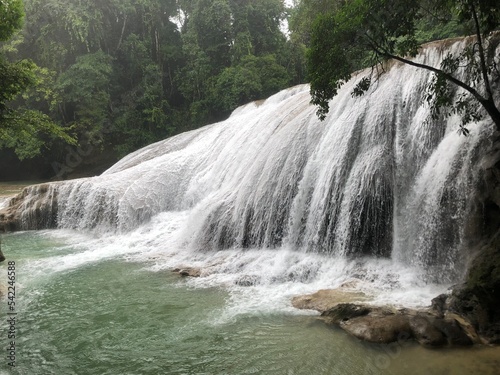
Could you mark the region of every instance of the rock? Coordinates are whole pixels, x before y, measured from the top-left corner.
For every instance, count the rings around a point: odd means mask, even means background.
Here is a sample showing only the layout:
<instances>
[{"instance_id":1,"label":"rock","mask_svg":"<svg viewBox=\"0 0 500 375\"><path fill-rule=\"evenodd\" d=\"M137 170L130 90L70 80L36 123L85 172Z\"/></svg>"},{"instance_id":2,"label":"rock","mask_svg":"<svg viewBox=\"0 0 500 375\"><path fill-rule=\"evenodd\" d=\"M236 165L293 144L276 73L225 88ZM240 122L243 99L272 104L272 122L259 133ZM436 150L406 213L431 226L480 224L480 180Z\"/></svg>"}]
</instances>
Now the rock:
<instances>
[{"instance_id":1,"label":"rock","mask_svg":"<svg viewBox=\"0 0 500 375\"><path fill-rule=\"evenodd\" d=\"M448 345L459 346L471 345L478 340L474 336L474 331L472 327L467 327L467 322L461 318L457 319L448 312L444 315L436 313L433 309L418 310L410 309L396 309L389 306L375 306L351 303L338 303L337 305L323 312L320 317L328 324L336 325L358 338L365 341L377 343L391 343L396 341L400 342L408 339L413 338L422 345L435 347Z\"/></svg>"},{"instance_id":2,"label":"rock","mask_svg":"<svg viewBox=\"0 0 500 375\"><path fill-rule=\"evenodd\" d=\"M57 200L59 183L55 182L53 183L47 183L25 187L22 192L11 199L8 206L0 210L0 231L9 232L7 231L46 229L55 228L57 224L57 215L58 207Z\"/></svg>"},{"instance_id":3,"label":"rock","mask_svg":"<svg viewBox=\"0 0 500 375\"><path fill-rule=\"evenodd\" d=\"M446 345L448 341L444 334L438 329L434 326L430 320L430 316L425 316L421 314L417 314L417 315L410 318L409 321L410 327L412 334L416 341L423 345L428 346L441 346Z\"/></svg>"},{"instance_id":4,"label":"rock","mask_svg":"<svg viewBox=\"0 0 500 375\"><path fill-rule=\"evenodd\" d=\"M338 303L337 305L323 312L320 316L329 324L339 324L340 322L349 320L357 317L364 316L368 314L372 311L372 307L365 305L361 305L349 303Z\"/></svg>"},{"instance_id":5,"label":"rock","mask_svg":"<svg viewBox=\"0 0 500 375\"><path fill-rule=\"evenodd\" d=\"M488 343L482 339L478 334L476 330L470 322L463 317L457 314L446 311L444 317L448 320L455 320L460 327L466 335L470 338L473 343L482 344Z\"/></svg>"},{"instance_id":6,"label":"rock","mask_svg":"<svg viewBox=\"0 0 500 375\"><path fill-rule=\"evenodd\" d=\"M187 277L200 277L202 273L201 269L196 267L187 267L183 268L177 268L172 271L175 272L182 276Z\"/></svg>"},{"instance_id":7,"label":"rock","mask_svg":"<svg viewBox=\"0 0 500 375\"><path fill-rule=\"evenodd\" d=\"M472 327L463 329L468 326L466 321L457 316L455 316L463 322L460 324L454 316L448 313L444 316L437 316L433 314L419 311L416 315L410 318L410 325L413 336L420 344L428 346L441 346L445 345L462 346L467 346L479 341Z\"/></svg>"},{"instance_id":8,"label":"rock","mask_svg":"<svg viewBox=\"0 0 500 375\"><path fill-rule=\"evenodd\" d=\"M333 308L341 303L360 302L369 300L369 297L363 292L344 289L341 288L337 289L324 289L312 294L297 296L292 299L292 304L295 308L315 310L320 312L324 312Z\"/></svg>"},{"instance_id":9,"label":"rock","mask_svg":"<svg viewBox=\"0 0 500 375\"><path fill-rule=\"evenodd\" d=\"M469 321L478 334L487 342L492 344L500 342L500 236L500 230L492 239L480 245L475 258L472 262L470 266L467 274L465 283L455 288L447 301L449 311L455 313Z\"/></svg>"},{"instance_id":10,"label":"rock","mask_svg":"<svg viewBox=\"0 0 500 375\"><path fill-rule=\"evenodd\" d=\"M464 283L454 288L452 294L447 301L449 312L458 314L471 324L483 341L490 343L500 343L500 202L500 133L498 132L492 138L493 142L490 148L485 152L478 169L478 181L475 187L475 192L469 203L469 214L464 229L468 240L467 247L471 258Z\"/></svg>"},{"instance_id":11,"label":"rock","mask_svg":"<svg viewBox=\"0 0 500 375\"><path fill-rule=\"evenodd\" d=\"M465 346L472 345L473 342L462 329L455 319L443 319L437 318L431 323L444 334L451 345Z\"/></svg>"},{"instance_id":12,"label":"rock","mask_svg":"<svg viewBox=\"0 0 500 375\"><path fill-rule=\"evenodd\" d=\"M374 343L390 343L403 340L401 339L411 337L411 331L408 315L399 314L385 315L371 314L365 316L357 317L340 322L340 327L354 336L362 340Z\"/></svg>"},{"instance_id":13,"label":"rock","mask_svg":"<svg viewBox=\"0 0 500 375\"><path fill-rule=\"evenodd\" d=\"M0 251L0 262L2 262L6 260L6 259L1 250Z\"/></svg>"},{"instance_id":14,"label":"rock","mask_svg":"<svg viewBox=\"0 0 500 375\"><path fill-rule=\"evenodd\" d=\"M443 316L447 308L447 300L449 296L449 295L445 294L441 294L431 300L431 309L436 312L439 316Z\"/></svg>"},{"instance_id":15,"label":"rock","mask_svg":"<svg viewBox=\"0 0 500 375\"><path fill-rule=\"evenodd\" d=\"M253 286L258 284L259 282L259 277L254 275L243 275L235 281L235 284L240 286L247 287Z\"/></svg>"}]
</instances>

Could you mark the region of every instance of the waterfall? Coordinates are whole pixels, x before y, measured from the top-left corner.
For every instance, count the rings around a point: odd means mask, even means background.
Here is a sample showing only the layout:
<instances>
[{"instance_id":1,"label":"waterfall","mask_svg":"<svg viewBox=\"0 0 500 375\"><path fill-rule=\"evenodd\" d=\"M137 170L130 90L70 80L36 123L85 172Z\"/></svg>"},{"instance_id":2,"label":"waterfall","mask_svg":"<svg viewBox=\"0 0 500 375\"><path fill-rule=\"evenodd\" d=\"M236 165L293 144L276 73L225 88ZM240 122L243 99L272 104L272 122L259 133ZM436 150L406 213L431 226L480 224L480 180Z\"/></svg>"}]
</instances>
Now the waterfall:
<instances>
[{"instance_id":1,"label":"waterfall","mask_svg":"<svg viewBox=\"0 0 500 375\"><path fill-rule=\"evenodd\" d=\"M425 100L426 88L432 77L429 72L400 64L392 64L365 96L353 98L351 93L354 86L368 71L359 72L344 86L330 103L330 114L320 123L315 114L316 108L310 104L309 86L303 85L285 90L262 102L251 103L237 109L227 120L176 136L141 149L127 156L100 176L57 184L58 227L105 232L126 233L146 223L162 212L184 212L187 217L182 242L188 248L204 251L239 248L275 249L285 247L297 252L321 254L343 258L355 258L363 256L391 258L408 265L428 269L431 276L439 281L453 280L464 271L463 232L469 198L473 193L479 150L486 145L494 129L487 120L470 126L471 136L465 137L456 133L460 119L454 116L433 121ZM445 49L438 42L427 46L416 60L437 67L445 54L461 48L464 42L458 41Z\"/></svg>"}]
</instances>

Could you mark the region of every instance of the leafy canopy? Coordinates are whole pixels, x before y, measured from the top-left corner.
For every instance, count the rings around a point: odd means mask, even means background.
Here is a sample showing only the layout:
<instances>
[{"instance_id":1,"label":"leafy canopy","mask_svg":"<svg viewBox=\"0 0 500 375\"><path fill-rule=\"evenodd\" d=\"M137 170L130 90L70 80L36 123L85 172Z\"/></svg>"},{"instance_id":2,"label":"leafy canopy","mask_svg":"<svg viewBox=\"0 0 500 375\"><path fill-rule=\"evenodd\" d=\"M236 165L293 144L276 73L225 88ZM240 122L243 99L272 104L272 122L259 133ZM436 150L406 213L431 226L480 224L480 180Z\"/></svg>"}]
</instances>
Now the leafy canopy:
<instances>
[{"instance_id":1,"label":"leafy canopy","mask_svg":"<svg viewBox=\"0 0 500 375\"><path fill-rule=\"evenodd\" d=\"M442 0L437 2L398 0L349 0L334 11L317 17L312 27L311 42L307 57L311 85L312 103L319 106L318 115L323 120L328 112L328 101L337 94L338 90L351 76L352 72L364 66L376 66L385 60L392 59L420 68L432 71L435 75L433 82L429 86L429 94L427 98L433 108L433 115L459 113L463 120L460 130L467 135L466 124L481 117L481 113L475 109L474 104L479 102L500 130L500 113L495 105L494 91L491 87L491 83L498 75L497 65L498 56L493 55L499 38L488 34L498 27L500 22L500 5L495 0ZM430 17L439 25L449 26L451 19L455 19L461 24L469 27L469 31L475 35L475 41L458 55L448 55L439 68L417 63L410 59L416 56L422 43L420 25ZM372 82L373 74L362 79L354 90L353 95L360 95L368 90ZM461 87L468 93L454 99L450 84ZM464 68L467 74L467 81L462 81L460 77Z\"/></svg>"},{"instance_id":2,"label":"leafy canopy","mask_svg":"<svg viewBox=\"0 0 500 375\"><path fill-rule=\"evenodd\" d=\"M10 64L0 53L0 148L12 148L20 159L29 158L39 154L42 148L53 138L58 138L70 143L75 143L74 139L69 136L66 131L57 125L46 115L41 112L20 107L15 110L10 107L10 102L15 100L30 87L38 84L37 67L33 62L24 59ZM0 5L0 41L7 41L22 25L24 14L23 3L19 0L1 0Z\"/></svg>"},{"instance_id":3,"label":"leafy canopy","mask_svg":"<svg viewBox=\"0 0 500 375\"><path fill-rule=\"evenodd\" d=\"M23 4L21 0L2 0L0 3L0 41L5 41L9 39L15 31L21 28L23 23L24 11Z\"/></svg>"},{"instance_id":4,"label":"leafy canopy","mask_svg":"<svg viewBox=\"0 0 500 375\"><path fill-rule=\"evenodd\" d=\"M23 83L25 88L16 87L8 92L9 100L4 102L11 111L25 109L36 110L47 115L54 122L69 130L84 147L92 146L95 151L112 149L120 154L125 154L145 145L172 135L225 118L238 106L251 100L262 99L288 86L305 82L305 46L289 41L280 28L288 15L285 0L25 0L26 22L22 31L0 47L6 61L23 61L29 57L33 62L33 70L26 70L27 76ZM58 159L65 157L66 144L56 141L50 151L44 150L44 159ZM17 139L14 131L10 140Z\"/></svg>"}]
</instances>

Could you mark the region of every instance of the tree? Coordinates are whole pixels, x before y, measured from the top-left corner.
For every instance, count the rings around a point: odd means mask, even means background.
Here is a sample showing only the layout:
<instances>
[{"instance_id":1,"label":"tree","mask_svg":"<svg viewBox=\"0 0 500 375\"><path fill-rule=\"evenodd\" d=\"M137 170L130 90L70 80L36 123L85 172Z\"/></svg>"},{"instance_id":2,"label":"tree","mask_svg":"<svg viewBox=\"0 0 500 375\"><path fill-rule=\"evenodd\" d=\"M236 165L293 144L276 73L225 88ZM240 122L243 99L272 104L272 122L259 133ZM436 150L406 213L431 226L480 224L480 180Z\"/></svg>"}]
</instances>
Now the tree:
<instances>
[{"instance_id":1,"label":"tree","mask_svg":"<svg viewBox=\"0 0 500 375\"><path fill-rule=\"evenodd\" d=\"M500 131L500 112L495 103L494 81L500 76L497 67L499 57L494 54L500 41L499 33L491 33L500 25L500 6L496 0L443 0L438 2L398 0L352 0L344 3L336 12L319 16L313 26L310 49L308 53L308 64L310 72L312 103L319 106L318 115L323 120L328 112L328 101L337 94L338 89L351 77L351 73L367 60L375 66L388 59L393 59L412 66L434 72L434 78L429 87L429 94L427 98L431 105L433 115L456 113L460 114L463 120L459 130L464 134L468 134L467 123L481 118L482 114L478 109L476 103L482 107ZM438 15L451 13L455 11L460 22L471 26L475 39L458 55L447 54L438 68L411 60L417 54L422 42L417 37L417 22L429 14L437 14L436 19L441 22ZM372 75L361 80L353 91L353 95L361 95L369 89L376 71ZM455 99L450 85L458 86L466 92ZM467 79L460 78L465 70Z\"/></svg>"},{"instance_id":2,"label":"tree","mask_svg":"<svg viewBox=\"0 0 500 375\"><path fill-rule=\"evenodd\" d=\"M343 0L295 0L294 5L291 10L291 16L289 22L289 28L292 33L291 37L309 46L311 39L311 33L313 24L317 17L322 14L331 14L337 11L343 3Z\"/></svg>"},{"instance_id":3,"label":"tree","mask_svg":"<svg viewBox=\"0 0 500 375\"><path fill-rule=\"evenodd\" d=\"M19 104L15 110L9 105L31 86L35 86L39 81L37 74L37 66L28 59L10 63L0 53L0 148L13 148L20 159L28 158L40 154L42 148L50 143L51 139L58 138L68 143L75 143L74 139L69 136L65 130L56 124L46 115L38 111L28 109ZM7 41L22 25L24 14L22 0L5 0L0 2L0 41Z\"/></svg>"},{"instance_id":4,"label":"tree","mask_svg":"<svg viewBox=\"0 0 500 375\"><path fill-rule=\"evenodd\" d=\"M294 83L303 83L303 49L289 42L279 27L286 16L284 2L280 0L196 0L184 13L186 17L182 27L183 50L186 62L183 68L178 70L177 79L180 91L188 103L191 122L197 126L223 119L238 106L252 100L264 98Z\"/></svg>"},{"instance_id":5,"label":"tree","mask_svg":"<svg viewBox=\"0 0 500 375\"><path fill-rule=\"evenodd\" d=\"M22 27L24 14L23 5L22 0L7 0L0 2L0 41L6 41L11 37L13 33Z\"/></svg>"},{"instance_id":6,"label":"tree","mask_svg":"<svg viewBox=\"0 0 500 375\"><path fill-rule=\"evenodd\" d=\"M79 56L74 64L69 67L69 69L62 73L57 79L56 88L59 92L62 99L64 116L68 125L76 127L81 138L84 138L89 143L94 145L102 143L103 130L107 129L108 116L110 105L110 96L109 92L110 78L112 72L111 57L100 50L96 53Z\"/></svg>"},{"instance_id":7,"label":"tree","mask_svg":"<svg viewBox=\"0 0 500 375\"><path fill-rule=\"evenodd\" d=\"M221 113L229 113L237 107L251 101L264 98L278 91L287 85L290 80L290 76L285 68L277 63L273 55L258 57L252 55L248 55L242 58L238 65L227 68L218 76L214 89L212 103Z\"/></svg>"}]
</instances>

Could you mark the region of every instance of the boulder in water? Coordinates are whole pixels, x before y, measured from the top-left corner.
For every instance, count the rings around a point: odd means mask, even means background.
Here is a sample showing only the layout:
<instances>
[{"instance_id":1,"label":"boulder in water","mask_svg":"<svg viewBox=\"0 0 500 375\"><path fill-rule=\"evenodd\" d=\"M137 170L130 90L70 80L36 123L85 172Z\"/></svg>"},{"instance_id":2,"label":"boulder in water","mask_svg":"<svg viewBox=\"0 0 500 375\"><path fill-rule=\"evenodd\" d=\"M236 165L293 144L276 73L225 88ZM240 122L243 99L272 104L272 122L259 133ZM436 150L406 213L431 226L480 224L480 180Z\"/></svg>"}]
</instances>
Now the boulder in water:
<instances>
[{"instance_id":1,"label":"boulder in water","mask_svg":"<svg viewBox=\"0 0 500 375\"><path fill-rule=\"evenodd\" d=\"M201 268L193 267L186 267L182 268L177 268L172 271L175 272L182 276L187 277L200 277L202 273L202 272Z\"/></svg>"},{"instance_id":2,"label":"boulder in water","mask_svg":"<svg viewBox=\"0 0 500 375\"><path fill-rule=\"evenodd\" d=\"M385 343L400 342L412 338L423 345L432 347L449 345L456 346L464 346L471 345L478 340L473 329L467 326L466 322L458 320L453 316L448 314L441 316L433 311L406 309L397 309L387 306L373 306L364 304L340 303L334 307L322 313L321 317L327 324L336 325L356 337L364 341L376 343Z\"/></svg>"},{"instance_id":3,"label":"boulder in water","mask_svg":"<svg viewBox=\"0 0 500 375\"><path fill-rule=\"evenodd\" d=\"M441 346L446 345L448 341L445 335L437 328L432 324L432 318L427 314L422 314L422 313L414 316L409 319L410 328L414 338L419 343L425 346Z\"/></svg>"},{"instance_id":4,"label":"boulder in water","mask_svg":"<svg viewBox=\"0 0 500 375\"><path fill-rule=\"evenodd\" d=\"M378 313L370 313L369 315L357 317L340 322L340 327L354 336L364 341L376 343L390 343L403 340L412 336L408 316L403 314L391 314L387 315Z\"/></svg>"}]
</instances>

